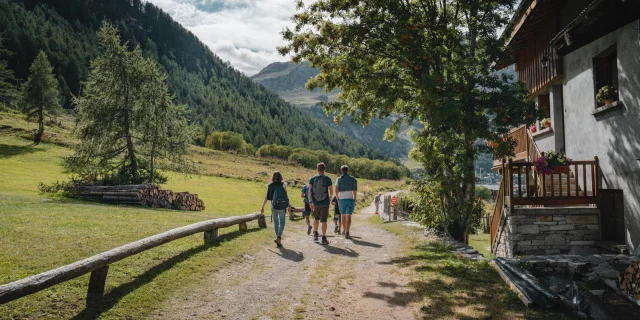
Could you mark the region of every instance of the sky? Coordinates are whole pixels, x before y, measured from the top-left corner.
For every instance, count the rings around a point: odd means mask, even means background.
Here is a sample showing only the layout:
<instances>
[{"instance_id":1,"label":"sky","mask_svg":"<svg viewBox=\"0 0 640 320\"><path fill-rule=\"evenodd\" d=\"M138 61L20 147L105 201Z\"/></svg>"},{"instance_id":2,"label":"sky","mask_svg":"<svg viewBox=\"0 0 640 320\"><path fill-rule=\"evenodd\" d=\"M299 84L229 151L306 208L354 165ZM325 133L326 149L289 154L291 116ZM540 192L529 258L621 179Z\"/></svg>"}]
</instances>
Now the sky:
<instances>
[{"instance_id":1,"label":"sky","mask_svg":"<svg viewBox=\"0 0 640 320\"><path fill-rule=\"evenodd\" d=\"M290 18L295 12L295 1L291 0L147 0L159 7L172 16L175 20L193 33L224 61L228 61L237 69L248 75L253 75L271 63L279 61L287 61L288 57L283 57L276 51L276 47L285 43L280 33L284 27L293 25Z\"/></svg>"}]
</instances>

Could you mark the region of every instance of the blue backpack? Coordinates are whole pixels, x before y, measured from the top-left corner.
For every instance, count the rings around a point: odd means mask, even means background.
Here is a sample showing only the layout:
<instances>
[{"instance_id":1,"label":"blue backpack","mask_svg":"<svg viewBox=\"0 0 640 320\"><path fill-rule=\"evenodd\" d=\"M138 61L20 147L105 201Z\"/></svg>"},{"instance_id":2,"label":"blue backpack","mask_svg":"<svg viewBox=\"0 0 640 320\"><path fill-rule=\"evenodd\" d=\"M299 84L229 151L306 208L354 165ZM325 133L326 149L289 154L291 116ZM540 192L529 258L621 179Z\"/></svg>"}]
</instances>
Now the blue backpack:
<instances>
[{"instance_id":1,"label":"blue backpack","mask_svg":"<svg viewBox=\"0 0 640 320\"><path fill-rule=\"evenodd\" d=\"M273 194L272 201L271 203L273 208L279 210L287 209L289 206L289 200L283 183L280 183L275 189Z\"/></svg>"}]
</instances>

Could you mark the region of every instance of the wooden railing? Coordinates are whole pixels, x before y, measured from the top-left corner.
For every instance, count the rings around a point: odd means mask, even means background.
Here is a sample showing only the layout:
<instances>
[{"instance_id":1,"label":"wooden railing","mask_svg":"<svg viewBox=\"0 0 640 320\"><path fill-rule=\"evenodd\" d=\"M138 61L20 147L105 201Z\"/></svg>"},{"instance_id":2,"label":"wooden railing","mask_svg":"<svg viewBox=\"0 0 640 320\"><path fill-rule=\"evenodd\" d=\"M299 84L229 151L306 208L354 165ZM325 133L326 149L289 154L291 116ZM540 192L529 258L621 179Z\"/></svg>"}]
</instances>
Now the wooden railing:
<instances>
[{"instance_id":1,"label":"wooden railing","mask_svg":"<svg viewBox=\"0 0 640 320\"><path fill-rule=\"evenodd\" d=\"M204 240L206 244L216 243L218 239L218 229L238 225L241 231L247 231L247 222L257 220L261 228L267 227L264 213L253 213L247 215L209 220L174 229L124 245L71 264L36 275L6 284L0 286L0 304L3 304L86 274L91 272L88 288L87 303L90 298L99 298L103 296L106 279L109 265L123 259L166 243L198 233L204 232Z\"/></svg>"},{"instance_id":2,"label":"wooden railing","mask_svg":"<svg viewBox=\"0 0 640 320\"><path fill-rule=\"evenodd\" d=\"M533 161L538 158L541 154L531 134L527 129L526 125L522 125L512 130L506 135L516 141L516 145L514 151L514 156L512 159L515 161ZM494 156L494 169L502 165L504 159Z\"/></svg>"},{"instance_id":3,"label":"wooden railing","mask_svg":"<svg viewBox=\"0 0 640 320\"><path fill-rule=\"evenodd\" d=\"M495 242L495 238L497 234L499 228L501 217L504 207L504 200L506 184L506 179L502 179L499 191L495 201L495 204L491 220L490 235L491 242L490 243L492 248Z\"/></svg>"},{"instance_id":4,"label":"wooden railing","mask_svg":"<svg viewBox=\"0 0 640 320\"><path fill-rule=\"evenodd\" d=\"M572 161L570 165L555 167L553 172L549 175L541 174L535 170L533 162L517 162L509 161L504 179L508 180L507 185L511 186L508 192L511 208L517 205L540 206L585 205L597 205L598 175L598 160L596 156L593 161Z\"/></svg>"}]
</instances>

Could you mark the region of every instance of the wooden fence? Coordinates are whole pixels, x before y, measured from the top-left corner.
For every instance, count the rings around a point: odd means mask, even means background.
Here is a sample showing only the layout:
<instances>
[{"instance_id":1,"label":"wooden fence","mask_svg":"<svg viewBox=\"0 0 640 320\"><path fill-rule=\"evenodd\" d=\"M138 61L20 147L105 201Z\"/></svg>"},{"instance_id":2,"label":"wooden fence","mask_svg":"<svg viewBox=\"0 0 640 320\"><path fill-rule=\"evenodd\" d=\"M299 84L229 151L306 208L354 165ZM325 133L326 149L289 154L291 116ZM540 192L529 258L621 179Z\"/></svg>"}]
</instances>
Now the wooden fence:
<instances>
[{"instance_id":1,"label":"wooden fence","mask_svg":"<svg viewBox=\"0 0 640 320\"><path fill-rule=\"evenodd\" d=\"M238 225L241 231L247 231L247 222L258 219L259 227L263 228L267 227L265 216L259 212L245 215L209 220L174 229L121 246L68 265L0 286L0 304L6 303L66 281L76 278L91 272L88 288L88 298L99 298L103 296L106 279L109 265L123 259L166 243L198 233L204 232L204 242L208 244L217 243L218 239L218 229Z\"/></svg>"}]
</instances>

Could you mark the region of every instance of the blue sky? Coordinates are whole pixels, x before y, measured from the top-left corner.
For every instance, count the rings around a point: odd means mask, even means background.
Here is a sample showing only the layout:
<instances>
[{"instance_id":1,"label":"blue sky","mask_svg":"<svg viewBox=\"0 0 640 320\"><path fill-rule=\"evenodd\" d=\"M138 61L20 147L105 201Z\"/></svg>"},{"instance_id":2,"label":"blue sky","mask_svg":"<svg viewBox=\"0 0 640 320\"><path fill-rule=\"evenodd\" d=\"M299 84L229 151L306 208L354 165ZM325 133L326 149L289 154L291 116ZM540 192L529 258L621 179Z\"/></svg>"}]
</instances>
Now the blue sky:
<instances>
[{"instance_id":1,"label":"blue sky","mask_svg":"<svg viewBox=\"0 0 640 320\"><path fill-rule=\"evenodd\" d=\"M291 25L290 18L295 12L295 2L291 0L147 0L161 8L194 34L223 60L228 61L236 68L248 75L253 75L270 63L289 60L276 52L276 46L284 44L280 33L285 26Z\"/></svg>"}]
</instances>

